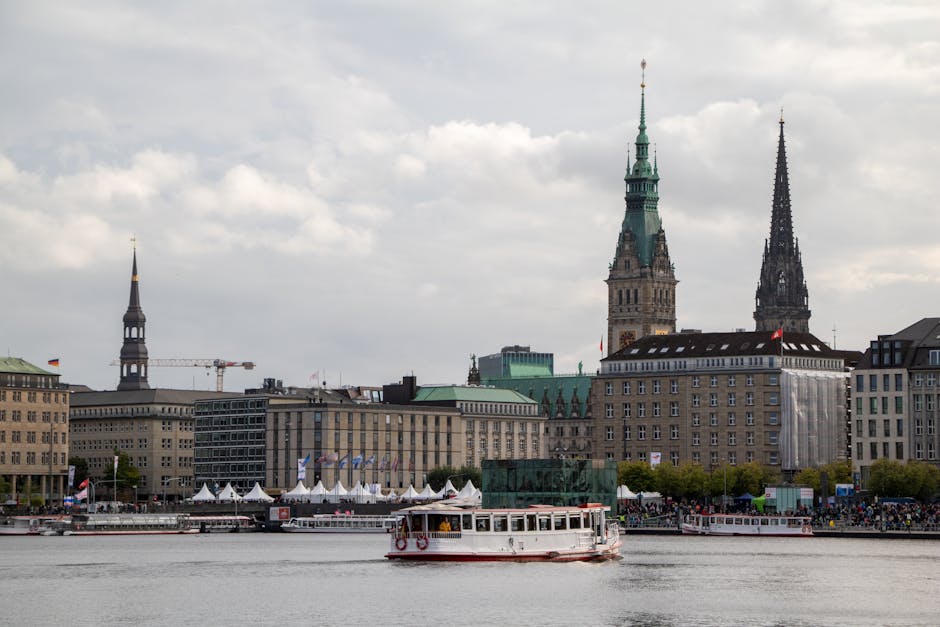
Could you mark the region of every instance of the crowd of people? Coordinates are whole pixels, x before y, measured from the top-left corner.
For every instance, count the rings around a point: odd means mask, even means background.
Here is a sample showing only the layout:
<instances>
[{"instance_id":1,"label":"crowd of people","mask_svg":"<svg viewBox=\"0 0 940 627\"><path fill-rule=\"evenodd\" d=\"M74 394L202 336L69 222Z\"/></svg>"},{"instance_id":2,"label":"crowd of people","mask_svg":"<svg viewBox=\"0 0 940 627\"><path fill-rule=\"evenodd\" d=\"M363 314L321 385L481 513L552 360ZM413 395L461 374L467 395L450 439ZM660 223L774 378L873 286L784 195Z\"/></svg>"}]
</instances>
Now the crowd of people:
<instances>
[{"instance_id":1,"label":"crowd of people","mask_svg":"<svg viewBox=\"0 0 940 627\"><path fill-rule=\"evenodd\" d=\"M825 527L840 527L887 530L940 531L940 503L925 504L917 503L901 503L889 502L875 503L861 502L856 504L848 504L817 509L813 513L813 525Z\"/></svg>"}]
</instances>

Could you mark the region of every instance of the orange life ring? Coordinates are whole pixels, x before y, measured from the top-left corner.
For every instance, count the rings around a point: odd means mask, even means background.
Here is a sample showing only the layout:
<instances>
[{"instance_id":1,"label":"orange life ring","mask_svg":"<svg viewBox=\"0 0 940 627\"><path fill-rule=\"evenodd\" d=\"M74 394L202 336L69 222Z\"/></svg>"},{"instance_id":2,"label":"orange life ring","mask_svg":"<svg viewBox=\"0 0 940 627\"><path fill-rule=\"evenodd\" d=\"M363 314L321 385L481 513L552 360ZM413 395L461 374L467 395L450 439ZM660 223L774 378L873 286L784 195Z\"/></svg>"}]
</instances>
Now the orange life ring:
<instances>
[{"instance_id":1,"label":"orange life ring","mask_svg":"<svg viewBox=\"0 0 940 627\"><path fill-rule=\"evenodd\" d=\"M429 542L428 537L423 534L416 536L416 545L419 550L423 550L427 549Z\"/></svg>"},{"instance_id":2,"label":"orange life ring","mask_svg":"<svg viewBox=\"0 0 940 627\"><path fill-rule=\"evenodd\" d=\"M395 544L397 549L401 551L405 550L407 546L407 540L405 536L401 536L396 539Z\"/></svg>"}]
</instances>

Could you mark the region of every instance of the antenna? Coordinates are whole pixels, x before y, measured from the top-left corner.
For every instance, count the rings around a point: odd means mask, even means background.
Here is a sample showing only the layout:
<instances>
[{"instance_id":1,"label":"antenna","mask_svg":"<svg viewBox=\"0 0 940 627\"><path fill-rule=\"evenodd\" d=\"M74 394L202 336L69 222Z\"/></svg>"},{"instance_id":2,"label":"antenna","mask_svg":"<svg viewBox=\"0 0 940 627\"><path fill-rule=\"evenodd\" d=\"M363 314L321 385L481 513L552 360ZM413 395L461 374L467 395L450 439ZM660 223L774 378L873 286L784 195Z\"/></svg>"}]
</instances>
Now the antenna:
<instances>
[{"instance_id":1,"label":"antenna","mask_svg":"<svg viewBox=\"0 0 940 627\"><path fill-rule=\"evenodd\" d=\"M645 69L647 65L646 58L642 59L640 64L641 70L641 88L645 88Z\"/></svg>"},{"instance_id":2,"label":"antenna","mask_svg":"<svg viewBox=\"0 0 940 627\"><path fill-rule=\"evenodd\" d=\"M833 334L833 347L834 351L836 349L837 329L837 328L834 322L832 330Z\"/></svg>"}]
</instances>

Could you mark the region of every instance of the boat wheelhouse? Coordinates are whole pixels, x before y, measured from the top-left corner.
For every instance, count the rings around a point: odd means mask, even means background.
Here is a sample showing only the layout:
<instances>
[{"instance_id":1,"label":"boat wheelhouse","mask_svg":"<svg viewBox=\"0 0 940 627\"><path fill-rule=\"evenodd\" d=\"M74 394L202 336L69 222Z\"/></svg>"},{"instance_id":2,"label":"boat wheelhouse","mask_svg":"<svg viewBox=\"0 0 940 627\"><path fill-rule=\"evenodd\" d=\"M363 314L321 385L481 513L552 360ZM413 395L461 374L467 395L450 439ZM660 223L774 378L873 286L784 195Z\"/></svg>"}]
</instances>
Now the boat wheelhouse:
<instances>
[{"instance_id":1,"label":"boat wheelhouse","mask_svg":"<svg viewBox=\"0 0 940 627\"><path fill-rule=\"evenodd\" d=\"M399 518L395 516L342 514L334 515L316 515L308 517L294 517L281 525L281 530L287 532L316 533L387 533L393 531Z\"/></svg>"},{"instance_id":2,"label":"boat wheelhouse","mask_svg":"<svg viewBox=\"0 0 940 627\"><path fill-rule=\"evenodd\" d=\"M605 560L617 557L622 543L616 522L607 520L606 514L611 508L593 503L575 507L533 506L522 509L468 509L448 504L422 505L400 510L401 520L390 540L390 550L385 557L392 559L427 561L584 561Z\"/></svg>"},{"instance_id":3,"label":"boat wheelhouse","mask_svg":"<svg viewBox=\"0 0 940 627\"><path fill-rule=\"evenodd\" d=\"M690 514L685 517L681 526L683 534L694 535L741 536L771 536L804 537L814 536L810 518L801 516L749 516L737 514Z\"/></svg>"}]
</instances>

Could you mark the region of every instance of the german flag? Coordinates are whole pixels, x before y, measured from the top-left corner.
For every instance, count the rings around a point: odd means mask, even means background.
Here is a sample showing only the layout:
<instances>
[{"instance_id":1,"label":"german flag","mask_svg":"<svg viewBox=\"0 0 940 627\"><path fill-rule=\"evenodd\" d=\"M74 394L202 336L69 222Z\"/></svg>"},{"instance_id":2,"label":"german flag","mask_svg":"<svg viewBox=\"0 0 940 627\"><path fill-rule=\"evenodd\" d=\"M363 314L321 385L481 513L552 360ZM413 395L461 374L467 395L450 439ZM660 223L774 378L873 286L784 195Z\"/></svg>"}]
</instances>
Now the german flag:
<instances>
[{"instance_id":1,"label":"german flag","mask_svg":"<svg viewBox=\"0 0 940 627\"><path fill-rule=\"evenodd\" d=\"M59 367L60 362L59 358L54 358L47 361L48 365L55 367Z\"/></svg>"}]
</instances>

